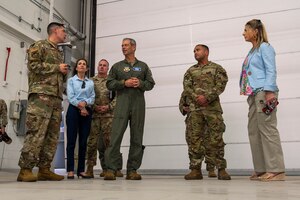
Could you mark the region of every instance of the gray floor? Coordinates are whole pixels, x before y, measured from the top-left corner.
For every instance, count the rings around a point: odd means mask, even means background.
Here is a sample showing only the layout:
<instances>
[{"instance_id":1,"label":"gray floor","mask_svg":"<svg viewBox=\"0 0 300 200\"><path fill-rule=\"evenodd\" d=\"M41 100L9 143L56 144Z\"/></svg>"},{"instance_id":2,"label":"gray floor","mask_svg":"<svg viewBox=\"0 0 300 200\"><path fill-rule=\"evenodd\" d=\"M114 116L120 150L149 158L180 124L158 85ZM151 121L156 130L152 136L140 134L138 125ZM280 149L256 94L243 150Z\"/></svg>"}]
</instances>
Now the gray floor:
<instances>
[{"instance_id":1,"label":"gray floor","mask_svg":"<svg viewBox=\"0 0 300 200\"><path fill-rule=\"evenodd\" d=\"M82 179L66 180L58 182L47 182L24 183L16 181L17 172L7 171L0 171L0 199L3 200L54 200L120 200L188 200L242 200L287 200L300 199L300 176L289 176L286 181L278 182L268 182L250 181L247 176L233 176L231 181L220 181L216 179L212 179L205 176L203 180L190 181L183 180L183 176L168 176L144 175L142 181L129 181L119 177L116 181L105 181L97 176L95 179L87 180Z\"/></svg>"}]
</instances>

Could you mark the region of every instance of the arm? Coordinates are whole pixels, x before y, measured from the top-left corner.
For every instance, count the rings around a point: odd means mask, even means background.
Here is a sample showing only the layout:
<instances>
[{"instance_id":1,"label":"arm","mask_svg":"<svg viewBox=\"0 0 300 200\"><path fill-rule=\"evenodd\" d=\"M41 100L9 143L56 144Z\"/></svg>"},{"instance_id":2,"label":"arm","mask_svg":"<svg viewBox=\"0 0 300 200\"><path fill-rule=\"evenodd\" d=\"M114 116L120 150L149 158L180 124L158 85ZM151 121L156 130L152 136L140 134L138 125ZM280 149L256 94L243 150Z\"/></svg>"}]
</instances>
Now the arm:
<instances>
[{"instance_id":1,"label":"arm","mask_svg":"<svg viewBox=\"0 0 300 200\"><path fill-rule=\"evenodd\" d=\"M30 47L28 51L28 70L36 74L40 74L42 75L47 74L56 73L60 72L60 68L59 64L52 64L46 63L43 61L44 57L44 52L45 50L42 44L38 42L37 42Z\"/></svg>"},{"instance_id":2,"label":"arm","mask_svg":"<svg viewBox=\"0 0 300 200\"><path fill-rule=\"evenodd\" d=\"M109 104L109 110L114 110L114 109L116 105L116 103L117 95L115 94L113 99ZM115 91L110 91L113 92Z\"/></svg>"},{"instance_id":3,"label":"arm","mask_svg":"<svg viewBox=\"0 0 300 200\"><path fill-rule=\"evenodd\" d=\"M91 83L91 87L90 85L91 89L89 90L90 94L89 96L86 100L85 98L85 102L88 104L86 105L93 105L95 101L95 95L94 86L94 82L92 81L88 81Z\"/></svg>"},{"instance_id":4,"label":"arm","mask_svg":"<svg viewBox=\"0 0 300 200\"><path fill-rule=\"evenodd\" d=\"M3 132L5 132L5 128L7 125L8 124L7 119L7 106L4 100L0 99L0 110L1 108L0 113L0 126L1 132L5 133Z\"/></svg>"},{"instance_id":5,"label":"arm","mask_svg":"<svg viewBox=\"0 0 300 200\"><path fill-rule=\"evenodd\" d=\"M214 79L215 84L212 88L211 90L210 90L204 95L208 103L210 103L217 99L221 93L223 93L225 89L226 85L228 81L228 77L226 72L225 69L220 66L218 68L217 66L216 73Z\"/></svg>"},{"instance_id":6,"label":"arm","mask_svg":"<svg viewBox=\"0 0 300 200\"><path fill-rule=\"evenodd\" d=\"M76 106L80 103L79 102L76 98L76 95L73 84L73 80L71 77L69 80L68 78L67 87L67 95L69 103L70 103L75 106L78 107Z\"/></svg>"},{"instance_id":7,"label":"arm","mask_svg":"<svg viewBox=\"0 0 300 200\"><path fill-rule=\"evenodd\" d=\"M183 116L187 114L189 111L189 104L188 106L186 99L187 101L187 97L184 91L183 91L180 98L179 105L179 109L181 113Z\"/></svg>"},{"instance_id":8,"label":"arm","mask_svg":"<svg viewBox=\"0 0 300 200\"><path fill-rule=\"evenodd\" d=\"M276 82L277 73L276 69L275 58L275 52L271 45L266 44L262 44L260 48L263 62L265 68L266 78L264 86L264 91L268 91L275 92L278 90Z\"/></svg>"},{"instance_id":9,"label":"arm","mask_svg":"<svg viewBox=\"0 0 300 200\"><path fill-rule=\"evenodd\" d=\"M196 101L198 95L194 92L193 83L193 81L189 70L188 69L184 76L183 83L184 90L186 93L186 95L191 97L193 101L197 102Z\"/></svg>"},{"instance_id":10,"label":"arm","mask_svg":"<svg viewBox=\"0 0 300 200\"><path fill-rule=\"evenodd\" d=\"M152 90L155 84L155 82L152 76L152 73L148 66L147 65L147 70L145 76L145 80L138 80L140 81L139 88L144 91L147 91Z\"/></svg>"}]
</instances>

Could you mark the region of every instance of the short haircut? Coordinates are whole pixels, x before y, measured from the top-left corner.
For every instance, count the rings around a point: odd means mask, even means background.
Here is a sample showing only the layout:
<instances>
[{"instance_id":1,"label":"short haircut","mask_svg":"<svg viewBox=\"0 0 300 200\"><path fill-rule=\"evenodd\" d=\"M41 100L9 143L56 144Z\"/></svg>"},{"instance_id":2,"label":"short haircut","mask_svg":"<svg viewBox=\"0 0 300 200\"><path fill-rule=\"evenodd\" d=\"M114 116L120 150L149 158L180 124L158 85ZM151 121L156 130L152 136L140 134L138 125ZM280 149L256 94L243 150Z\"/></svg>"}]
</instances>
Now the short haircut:
<instances>
[{"instance_id":1,"label":"short haircut","mask_svg":"<svg viewBox=\"0 0 300 200\"><path fill-rule=\"evenodd\" d=\"M199 46L203 47L204 48L209 52L209 47L207 45L203 44L197 44L196 47Z\"/></svg>"},{"instance_id":2,"label":"short haircut","mask_svg":"<svg viewBox=\"0 0 300 200\"><path fill-rule=\"evenodd\" d=\"M47 27L47 31L48 35L52 34L53 29L57 27L64 27L64 24L56 22L51 22Z\"/></svg>"},{"instance_id":3,"label":"short haircut","mask_svg":"<svg viewBox=\"0 0 300 200\"><path fill-rule=\"evenodd\" d=\"M137 46L136 45L136 41L134 39L130 38L124 38L123 41L125 40L129 40L131 45Z\"/></svg>"},{"instance_id":4,"label":"short haircut","mask_svg":"<svg viewBox=\"0 0 300 200\"><path fill-rule=\"evenodd\" d=\"M101 59L98 63L102 62L100 61L105 61L106 62L108 67L109 67L109 62L105 59Z\"/></svg>"}]
</instances>

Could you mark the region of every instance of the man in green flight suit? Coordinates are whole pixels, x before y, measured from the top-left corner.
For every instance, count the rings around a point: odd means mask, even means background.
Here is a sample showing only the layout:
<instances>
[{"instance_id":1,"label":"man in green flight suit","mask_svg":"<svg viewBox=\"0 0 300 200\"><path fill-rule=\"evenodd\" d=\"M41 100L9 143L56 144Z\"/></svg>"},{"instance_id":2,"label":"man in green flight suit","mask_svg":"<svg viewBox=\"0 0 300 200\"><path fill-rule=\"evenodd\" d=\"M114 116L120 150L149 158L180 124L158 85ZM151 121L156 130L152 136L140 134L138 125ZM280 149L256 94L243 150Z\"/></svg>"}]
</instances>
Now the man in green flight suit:
<instances>
[{"instance_id":1,"label":"man in green flight suit","mask_svg":"<svg viewBox=\"0 0 300 200\"><path fill-rule=\"evenodd\" d=\"M108 170L104 177L104 180L115 180L116 178L115 173L118 167L121 142L129 120L130 128L130 146L127 164L127 173L126 180L141 180L141 175L136 172L141 165L144 149L145 148L142 144L143 140L143 136L145 116L145 103L144 92L152 89L155 84L150 69L147 64L135 58L136 44L135 40L130 38L125 38L122 42L122 51L125 57L125 59L113 65L109 73L107 81L107 88L117 92L117 98L112 127L111 142L105 153L105 158Z\"/></svg>"}]
</instances>

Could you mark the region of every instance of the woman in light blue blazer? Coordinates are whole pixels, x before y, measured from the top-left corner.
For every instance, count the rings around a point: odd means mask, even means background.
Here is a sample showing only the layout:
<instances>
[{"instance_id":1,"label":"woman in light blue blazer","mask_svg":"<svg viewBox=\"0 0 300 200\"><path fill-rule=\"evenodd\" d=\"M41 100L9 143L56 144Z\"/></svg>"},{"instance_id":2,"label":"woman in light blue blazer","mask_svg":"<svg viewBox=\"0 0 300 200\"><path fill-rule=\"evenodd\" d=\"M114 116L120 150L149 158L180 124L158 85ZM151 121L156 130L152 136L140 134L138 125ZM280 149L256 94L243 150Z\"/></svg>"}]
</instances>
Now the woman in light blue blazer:
<instances>
[{"instance_id":1,"label":"woman in light blue blazer","mask_svg":"<svg viewBox=\"0 0 300 200\"><path fill-rule=\"evenodd\" d=\"M250 179L250 180L273 181L281 181L285 179L285 170L284 161L280 138L277 128L277 120L276 116L277 108L278 88L276 82L277 77L274 48L268 43L267 34L264 26L261 20L254 19L246 23L243 35L246 41L252 43L252 47L245 59L242 68L240 83L241 95L245 95L248 96L247 101L249 105L248 122L248 132L251 149L254 168L254 172Z\"/></svg>"}]
</instances>

